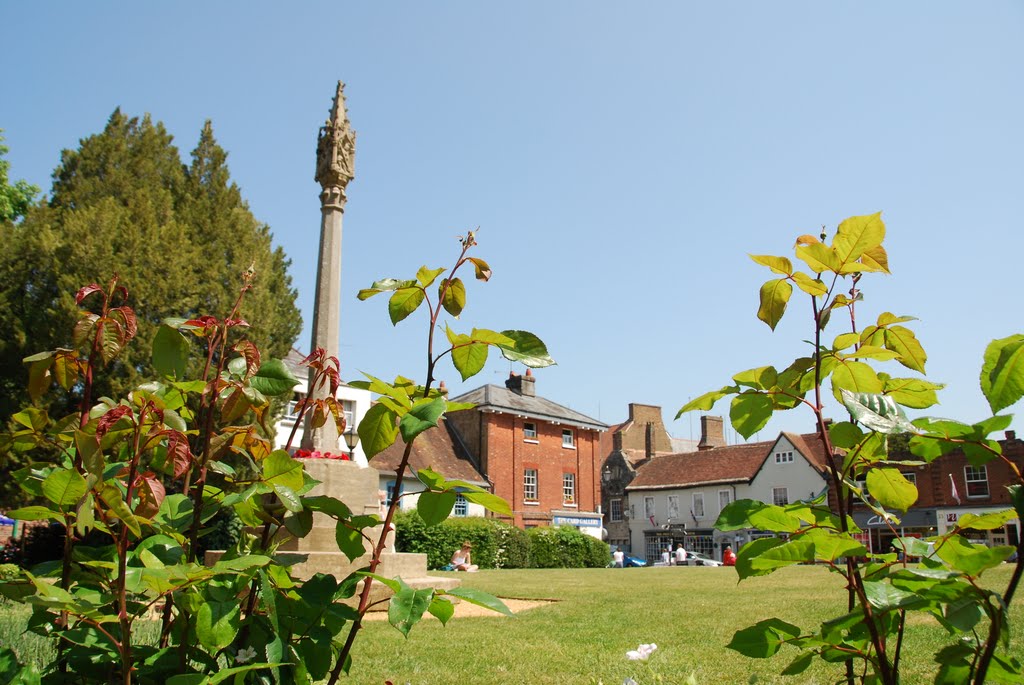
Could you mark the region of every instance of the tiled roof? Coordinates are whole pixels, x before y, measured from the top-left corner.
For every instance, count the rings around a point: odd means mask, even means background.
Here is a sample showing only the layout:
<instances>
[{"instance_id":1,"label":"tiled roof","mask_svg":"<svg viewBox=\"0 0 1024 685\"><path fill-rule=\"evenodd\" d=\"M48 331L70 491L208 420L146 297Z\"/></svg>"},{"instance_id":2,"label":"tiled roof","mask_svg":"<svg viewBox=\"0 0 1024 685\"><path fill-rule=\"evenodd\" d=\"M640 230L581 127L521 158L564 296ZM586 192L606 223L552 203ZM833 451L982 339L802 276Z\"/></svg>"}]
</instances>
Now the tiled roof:
<instances>
[{"instance_id":1,"label":"tiled roof","mask_svg":"<svg viewBox=\"0 0 1024 685\"><path fill-rule=\"evenodd\" d=\"M455 402L472 402L478 410L517 414L532 418L594 430L603 431L609 429L606 424L544 398L521 395L504 387L489 384L468 392L451 400Z\"/></svg>"},{"instance_id":2,"label":"tiled roof","mask_svg":"<svg viewBox=\"0 0 1024 685\"><path fill-rule=\"evenodd\" d=\"M727 446L700 451L660 456L639 467L636 476L626 490L689 487L697 485L751 481L758 472L776 443L776 440ZM790 433L782 433L796 449L806 456L813 467L820 472L824 471L826 462L823 448L816 434L801 435Z\"/></svg>"},{"instance_id":3,"label":"tiled roof","mask_svg":"<svg viewBox=\"0 0 1024 685\"><path fill-rule=\"evenodd\" d=\"M413 472L423 468L429 468L451 480L463 480L483 486L488 484L470 459L466 451L446 420L442 419L440 425L419 435L414 442L409 464ZM400 434L394 444L377 455L370 461L370 465L379 471L387 473L395 473L401 461L405 448L405 444ZM406 477L415 477L407 472Z\"/></svg>"}]
</instances>

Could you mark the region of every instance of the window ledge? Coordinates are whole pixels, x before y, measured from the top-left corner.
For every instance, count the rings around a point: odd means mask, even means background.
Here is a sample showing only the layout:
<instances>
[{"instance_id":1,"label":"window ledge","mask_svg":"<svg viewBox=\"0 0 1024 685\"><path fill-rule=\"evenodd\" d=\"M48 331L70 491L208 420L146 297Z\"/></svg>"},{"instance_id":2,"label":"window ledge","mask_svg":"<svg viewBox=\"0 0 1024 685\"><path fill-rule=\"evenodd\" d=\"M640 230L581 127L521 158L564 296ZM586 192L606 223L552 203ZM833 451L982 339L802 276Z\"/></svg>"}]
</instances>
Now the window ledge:
<instances>
[{"instance_id":1,"label":"window ledge","mask_svg":"<svg viewBox=\"0 0 1024 685\"><path fill-rule=\"evenodd\" d=\"M563 444L562 447L564 449L576 450L576 446L574 445L569 445Z\"/></svg>"},{"instance_id":2,"label":"window ledge","mask_svg":"<svg viewBox=\"0 0 1024 685\"><path fill-rule=\"evenodd\" d=\"M523 504L527 506L539 506L539 501L524 501Z\"/></svg>"},{"instance_id":3,"label":"window ledge","mask_svg":"<svg viewBox=\"0 0 1024 685\"><path fill-rule=\"evenodd\" d=\"M578 508L578 504L572 503L563 502L563 507L576 508Z\"/></svg>"},{"instance_id":4,"label":"window ledge","mask_svg":"<svg viewBox=\"0 0 1024 685\"><path fill-rule=\"evenodd\" d=\"M534 444L539 444L539 440L537 439L528 438L524 438L523 442L525 443Z\"/></svg>"}]
</instances>

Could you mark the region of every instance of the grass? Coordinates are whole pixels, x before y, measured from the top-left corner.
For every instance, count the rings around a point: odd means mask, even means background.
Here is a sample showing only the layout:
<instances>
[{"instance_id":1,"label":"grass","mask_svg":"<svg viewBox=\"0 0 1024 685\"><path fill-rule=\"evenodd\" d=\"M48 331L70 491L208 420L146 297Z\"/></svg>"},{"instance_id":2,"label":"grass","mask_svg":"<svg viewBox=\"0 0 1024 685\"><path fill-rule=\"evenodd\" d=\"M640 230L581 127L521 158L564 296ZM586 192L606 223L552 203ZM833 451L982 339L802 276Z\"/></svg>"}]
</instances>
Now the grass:
<instances>
[{"instance_id":1,"label":"grass","mask_svg":"<svg viewBox=\"0 0 1024 685\"><path fill-rule=\"evenodd\" d=\"M649 664L670 683L683 683L692 672L698 683L833 683L841 676L841 666L817 663L798 677L784 677L777 675L799 652L789 647L772 659L751 660L725 647L736 630L773 616L807 628L837 613L846 600L839 578L819 567L786 568L770 576L737 583L733 570L696 567L673 568L482 571L476 574L458 574L463 584L504 597L559 600L551 604L522 612L517 617L456 618L445 627L431 619L417 625L407 640L385 622L369 622L356 644L351 677L345 682L379 685L390 679L396 685L593 684L619 685L629 675L643 685L653 682L645 664L627 661L624 653L645 641L659 644ZM931 683L937 668L930 655L950 640L943 629L927 617L914 616L908 626L901 673L903 684ZM10 645L22 656L45 662L53 653L41 637L23 633L28 610L9 603L0 603L0 645ZM1007 566L985 573L992 587L1005 587L1011 568ZM1024 619L1024 599L1017 599L1012 610L1019 622ZM1015 644L1014 656L1024 659L1024 647Z\"/></svg>"}]
</instances>

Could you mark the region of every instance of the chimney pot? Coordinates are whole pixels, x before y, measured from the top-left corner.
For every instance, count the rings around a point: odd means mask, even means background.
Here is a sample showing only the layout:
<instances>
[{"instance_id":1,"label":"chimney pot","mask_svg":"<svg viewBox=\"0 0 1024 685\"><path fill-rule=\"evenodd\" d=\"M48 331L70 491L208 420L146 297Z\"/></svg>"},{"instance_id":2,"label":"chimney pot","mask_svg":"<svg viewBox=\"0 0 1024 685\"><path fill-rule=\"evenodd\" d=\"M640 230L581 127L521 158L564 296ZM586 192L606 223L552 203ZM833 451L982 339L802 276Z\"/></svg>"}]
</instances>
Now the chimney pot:
<instances>
[{"instance_id":1,"label":"chimney pot","mask_svg":"<svg viewBox=\"0 0 1024 685\"><path fill-rule=\"evenodd\" d=\"M1006 440L1011 441L1017 440L1016 439L1016 437L1015 430L1008 430L1006 431L1005 432L1005 436Z\"/></svg>"},{"instance_id":2,"label":"chimney pot","mask_svg":"<svg viewBox=\"0 0 1024 685\"><path fill-rule=\"evenodd\" d=\"M698 445L698 450L704 450L726 446L724 435L723 422L723 418L719 416L701 416L701 439Z\"/></svg>"}]
</instances>

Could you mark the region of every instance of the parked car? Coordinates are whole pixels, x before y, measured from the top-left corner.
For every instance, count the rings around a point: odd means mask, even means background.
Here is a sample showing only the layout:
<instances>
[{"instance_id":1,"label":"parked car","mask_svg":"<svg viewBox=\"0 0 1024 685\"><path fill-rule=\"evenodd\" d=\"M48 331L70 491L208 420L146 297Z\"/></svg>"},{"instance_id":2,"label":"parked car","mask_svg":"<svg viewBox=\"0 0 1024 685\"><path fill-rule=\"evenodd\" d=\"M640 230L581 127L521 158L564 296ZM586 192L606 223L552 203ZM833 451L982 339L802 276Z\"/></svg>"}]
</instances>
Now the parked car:
<instances>
[{"instance_id":1,"label":"parked car","mask_svg":"<svg viewBox=\"0 0 1024 685\"><path fill-rule=\"evenodd\" d=\"M719 567L723 565L722 562L712 559L701 553L690 551L687 555L688 562L693 565L702 566Z\"/></svg>"},{"instance_id":2,"label":"parked car","mask_svg":"<svg viewBox=\"0 0 1024 685\"><path fill-rule=\"evenodd\" d=\"M642 559L628 555L624 556L624 561L623 565L627 568L634 567L638 568L647 566L646 562Z\"/></svg>"}]
</instances>

